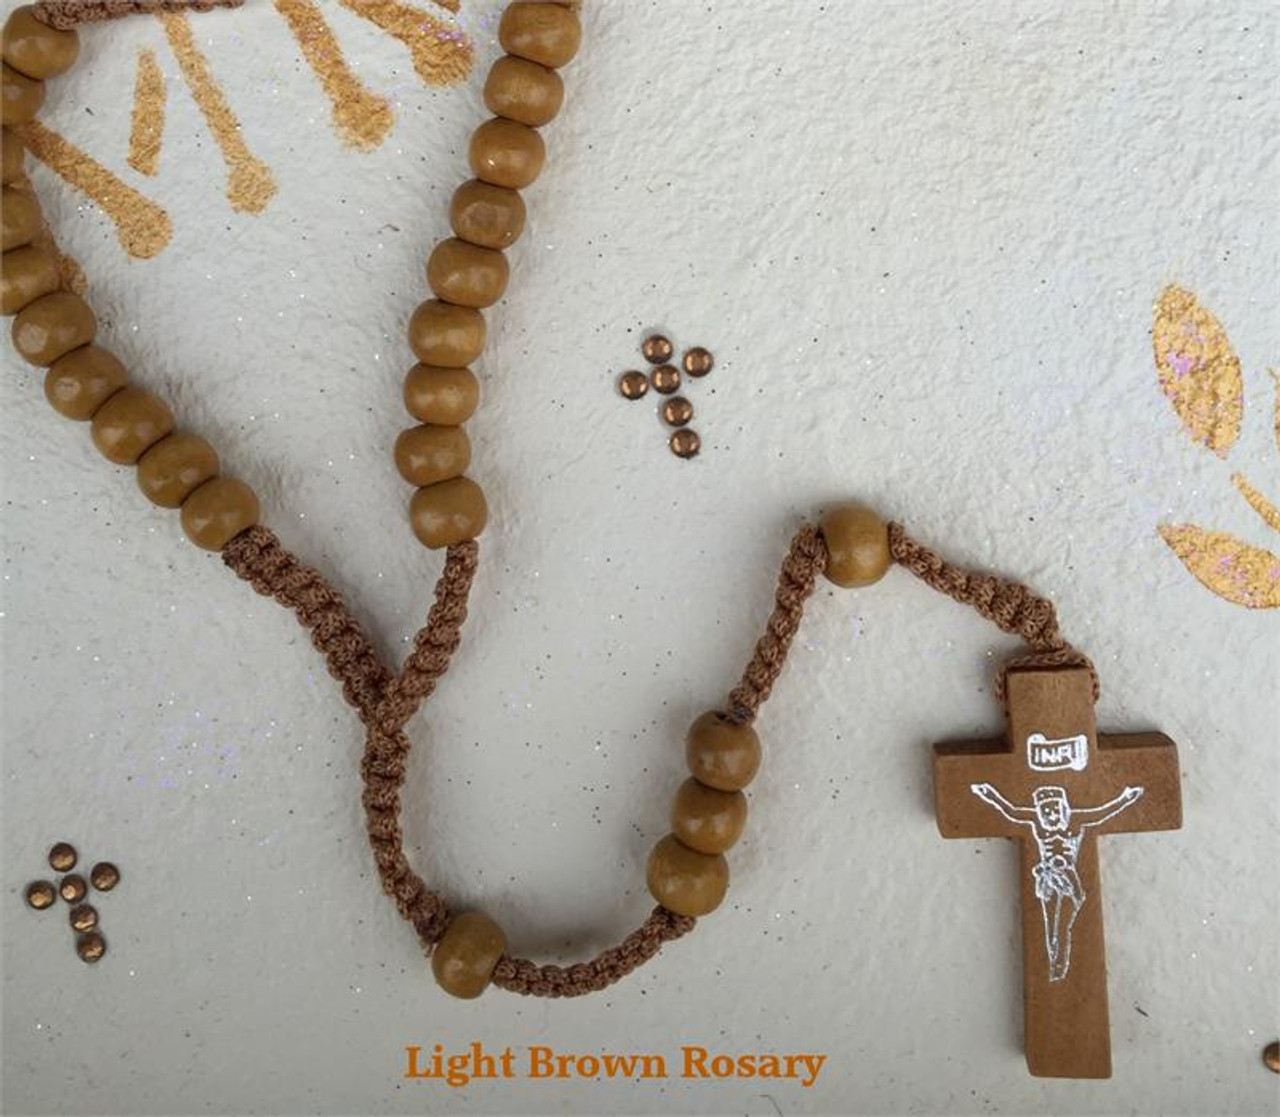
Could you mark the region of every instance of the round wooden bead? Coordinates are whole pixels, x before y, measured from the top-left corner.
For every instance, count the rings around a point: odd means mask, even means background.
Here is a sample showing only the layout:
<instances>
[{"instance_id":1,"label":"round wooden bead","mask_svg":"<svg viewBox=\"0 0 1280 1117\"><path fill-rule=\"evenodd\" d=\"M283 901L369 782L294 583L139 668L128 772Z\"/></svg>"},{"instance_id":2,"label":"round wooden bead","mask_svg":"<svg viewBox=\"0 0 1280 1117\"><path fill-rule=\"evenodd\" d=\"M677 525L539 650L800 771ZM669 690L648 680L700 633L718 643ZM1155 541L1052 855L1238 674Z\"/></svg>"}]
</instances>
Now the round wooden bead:
<instances>
[{"instance_id":1,"label":"round wooden bead","mask_svg":"<svg viewBox=\"0 0 1280 1117\"><path fill-rule=\"evenodd\" d=\"M477 912L459 914L450 922L443 935L432 951L432 969L436 980L444 991L457 998L472 999L480 996L490 984L494 970L507 948L506 936L498 924L485 914Z\"/></svg>"},{"instance_id":2,"label":"round wooden bead","mask_svg":"<svg viewBox=\"0 0 1280 1117\"><path fill-rule=\"evenodd\" d=\"M832 509L822 517L820 528L828 554L824 575L831 581L845 589L872 585L883 577L891 565L891 557L887 524L870 509L862 505L850 504Z\"/></svg>"},{"instance_id":3,"label":"round wooden bead","mask_svg":"<svg viewBox=\"0 0 1280 1117\"><path fill-rule=\"evenodd\" d=\"M36 299L57 290L62 282L57 262L52 254L34 246L24 246L4 253L0 260L0 310L6 316L15 314Z\"/></svg>"},{"instance_id":4,"label":"round wooden bead","mask_svg":"<svg viewBox=\"0 0 1280 1117\"><path fill-rule=\"evenodd\" d=\"M2 173L3 183L7 185L22 179L25 175L25 147L20 137L7 127L0 129L0 164L2 164Z\"/></svg>"},{"instance_id":5,"label":"round wooden bead","mask_svg":"<svg viewBox=\"0 0 1280 1117\"><path fill-rule=\"evenodd\" d=\"M409 325L409 339L412 350L422 363L445 368L464 368L478 358L483 351L487 335L486 321L478 309L463 307L437 300L427 300L415 310Z\"/></svg>"},{"instance_id":6,"label":"round wooden bead","mask_svg":"<svg viewBox=\"0 0 1280 1117\"><path fill-rule=\"evenodd\" d=\"M524 231L527 215L526 205L518 192L474 179L460 186L452 198L450 214L452 229L458 237L473 244L493 249L505 249L516 242Z\"/></svg>"},{"instance_id":7,"label":"round wooden bead","mask_svg":"<svg viewBox=\"0 0 1280 1117\"><path fill-rule=\"evenodd\" d=\"M201 485L219 474L220 463L217 453L207 441L197 434L171 434L162 439L144 453L137 463L137 482L144 495L152 502L162 507L173 509L179 508L190 494Z\"/></svg>"},{"instance_id":8,"label":"round wooden bead","mask_svg":"<svg viewBox=\"0 0 1280 1117\"><path fill-rule=\"evenodd\" d=\"M28 194L20 190L4 189L0 206L0 245L5 252L31 243L41 229L40 210L34 199Z\"/></svg>"},{"instance_id":9,"label":"round wooden bead","mask_svg":"<svg viewBox=\"0 0 1280 1117\"><path fill-rule=\"evenodd\" d=\"M247 484L236 479L219 477L207 481L192 492L181 505L181 520L184 532L193 543L206 550L219 551L236 536L258 523L260 510L256 494Z\"/></svg>"},{"instance_id":10,"label":"round wooden bead","mask_svg":"<svg viewBox=\"0 0 1280 1117\"><path fill-rule=\"evenodd\" d=\"M693 777L707 787L726 792L738 791L749 785L757 773L761 760L761 744L752 726L735 724L719 711L710 711L699 717L690 728L686 742L686 758Z\"/></svg>"},{"instance_id":11,"label":"round wooden bead","mask_svg":"<svg viewBox=\"0 0 1280 1117\"><path fill-rule=\"evenodd\" d=\"M462 476L471 461L471 447L467 434L461 427L449 426L422 425L402 432L396 441L394 454L396 465L402 477L415 486L424 487Z\"/></svg>"},{"instance_id":12,"label":"round wooden bead","mask_svg":"<svg viewBox=\"0 0 1280 1117\"><path fill-rule=\"evenodd\" d=\"M723 853L738 841L744 829L747 813L747 799L743 793L718 791L690 778L683 783L677 792L671 815L673 832L680 841L691 849L708 854Z\"/></svg>"},{"instance_id":13,"label":"round wooden bead","mask_svg":"<svg viewBox=\"0 0 1280 1117\"><path fill-rule=\"evenodd\" d=\"M92 309L79 296L69 292L56 292L44 296L30 303L15 318L12 329L13 345L29 363L45 368L66 354L92 342L96 334L97 321Z\"/></svg>"},{"instance_id":14,"label":"round wooden bead","mask_svg":"<svg viewBox=\"0 0 1280 1117\"><path fill-rule=\"evenodd\" d=\"M443 426L458 426L473 415L479 403L479 384L474 374L464 368L438 368L423 364L414 365L406 377L404 387L404 402L409 413L424 423Z\"/></svg>"},{"instance_id":15,"label":"round wooden bead","mask_svg":"<svg viewBox=\"0 0 1280 1117\"><path fill-rule=\"evenodd\" d=\"M486 106L497 116L507 118L532 127L541 127L556 117L562 107L565 93L563 80L555 71L535 62L509 55L496 60L489 73L484 92Z\"/></svg>"},{"instance_id":16,"label":"round wooden bead","mask_svg":"<svg viewBox=\"0 0 1280 1117\"><path fill-rule=\"evenodd\" d=\"M499 42L507 53L554 68L562 67L574 58L580 46L582 33L579 18L572 8L562 4L522 2L510 4L505 11L499 26Z\"/></svg>"},{"instance_id":17,"label":"round wooden bead","mask_svg":"<svg viewBox=\"0 0 1280 1117\"><path fill-rule=\"evenodd\" d=\"M4 63L0 77L0 123L7 125L26 123L34 119L43 105L45 97L44 82L30 78Z\"/></svg>"},{"instance_id":18,"label":"round wooden bead","mask_svg":"<svg viewBox=\"0 0 1280 1117\"><path fill-rule=\"evenodd\" d=\"M506 258L501 252L475 245L459 238L451 238L440 243L430 255L427 271L429 286L440 299L453 304L474 308L489 307L502 298L508 284L509 266Z\"/></svg>"},{"instance_id":19,"label":"round wooden bead","mask_svg":"<svg viewBox=\"0 0 1280 1117\"><path fill-rule=\"evenodd\" d=\"M25 894L28 905L37 910L44 910L50 908L57 900L57 891L51 882L41 880L32 882L27 886Z\"/></svg>"},{"instance_id":20,"label":"round wooden bead","mask_svg":"<svg viewBox=\"0 0 1280 1117\"><path fill-rule=\"evenodd\" d=\"M703 916L716 909L726 896L729 880L728 864L723 855L698 852L686 846L673 835L667 835L655 846L648 861L647 881L650 892L660 905L677 914L693 917Z\"/></svg>"},{"instance_id":21,"label":"round wooden bead","mask_svg":"<svg viewBox=\"0 0 1280 1117\"><path fill-rule=\"evenodd\" d=\"M491 184L517 190L527 187L537 179L543 168L546 156L545 144L540 135L528 126L496 116L477 128L472 138L469 155L471 168L478 178Z\"/></svg>"},{"instance_id":22,"label":"round wooden bead","mask_svg":"<svg viewBox=\"0 0 1280 1117\"><path fill-rule=\"evenodd\" d=\"M12 12L3 28L3 61L29 78L42 80L63 74L73 66L79 54L79 38L75 30L59 30L35 18L31 5L23 5Z\"/></svg>"},{"instance_id":23,"label":"round wooden bead","mask_svg":"<svg viewBox=\"0 0 1280 1117\"><path fill-rule=\"evenodd\" d=\"M85 421L91 419L104 402L127 384L128 374L122 363L110 352L95 345L86 345L70 352L53 363L46 376L44 387L46 398L59 413L72 420Z\"/></svg>"},{"instance_id":24,"label":"round wooden bead","mask_svg":"<svg viewBox=\"0 0 1280 1117\"><path fill-rule=\"evenodd\" d=\"M410 518L412 529L421 542L430 549L442 549L476 538L481 534L487 522L487 505L482 488L467 477L459 477L418 489L411 499Z\"/></svg>"},{"instance_id":25,"label":"round wooden bead","mask_svg":"<svg viewBox=\"0 0 1280 1117\"><path fill-rule=\"evenodd\" d=\"M93 415L91 431L94 443L105 457L116 464L133 465L152 446L172 432L174 424L173 413L161 399L147 390L134 386L126 386L111 396Z\"/></svg>"}]
</instances>

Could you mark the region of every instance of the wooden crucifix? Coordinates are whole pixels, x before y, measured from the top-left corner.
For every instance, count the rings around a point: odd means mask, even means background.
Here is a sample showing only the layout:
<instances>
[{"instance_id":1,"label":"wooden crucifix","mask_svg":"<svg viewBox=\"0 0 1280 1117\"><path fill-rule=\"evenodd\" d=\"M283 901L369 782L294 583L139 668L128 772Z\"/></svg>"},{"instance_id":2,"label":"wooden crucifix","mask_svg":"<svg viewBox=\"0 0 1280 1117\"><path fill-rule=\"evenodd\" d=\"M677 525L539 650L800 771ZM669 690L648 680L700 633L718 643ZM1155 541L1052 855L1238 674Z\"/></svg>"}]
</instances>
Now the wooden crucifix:
<instances>
[{"instance_id":1,"label":"wooden crucifix","mask_svg":"<svg viewBox=\"0 0 1280 1117\"><path fill-rule=\"evenodd\" d=\"M1181 795L1176 745L1157 732L1097 737L1091 672L1082 667L1012 669L1006 678L1009 741L950 742L934 746L935 799L938 824L944 838L1016 838L1021 844L1025 1054L1031 1074L1044 1077L1107 1078L1112 1074L1101 889L1096 837L1102 834L1179 829L1181 825Z\"/></svg>"}]
</instances>

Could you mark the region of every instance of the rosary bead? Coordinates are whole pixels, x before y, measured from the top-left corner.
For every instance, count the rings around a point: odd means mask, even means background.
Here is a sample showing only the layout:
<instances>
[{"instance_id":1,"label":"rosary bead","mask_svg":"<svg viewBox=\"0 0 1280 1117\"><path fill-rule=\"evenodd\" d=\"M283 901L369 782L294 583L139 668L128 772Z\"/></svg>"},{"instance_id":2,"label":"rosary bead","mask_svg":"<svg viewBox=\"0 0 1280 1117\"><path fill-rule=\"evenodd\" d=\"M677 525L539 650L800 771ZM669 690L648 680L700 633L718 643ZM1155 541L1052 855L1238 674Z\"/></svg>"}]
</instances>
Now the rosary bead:
<instances>
[{"instance_id":1,"label":"rosary bead","mask_svg":"<svg viewBox=\"0 0 1280 1117\"><path fill-rule=\"evenodd\" d=\"M723 855L712 855L689 849L674 835L667 835L654 847L647 865L647 881L650 892L660 905L677 914L693 917L703 916L716 909L724 899L729 884L729 871L727 862Z\"/></svg>"},{"instance_id":2,"label":"rosary bead","mask_svg":"<svg viewBox=\"0 0 1280 1117\"><path fill-rule=\"evenodd\" d=\"M460 999L478 998L490 984L494 970L506 950L506 937L500 926L488 916L478 911L459 914L450 922L443 935L432 951L432 969L436 980L444 991Z\"/></svg>"},{"instance_id":3,"label":"rosary bead","mask_svg":"<svg viewBox=\"0 0 1280 1117\"><path fill-rule=\"evenodd\" d=\"M408 412L423 423L442 426L459 426L473 415L479 403L479 384L473 373L464 368L438 368L423 364L414 365L406 377L404 387L404 402Z\"/></svg>"},{"instance_id":4,"label":"rosary bead","mask_svg":"<svg viewBox=\"0 0 1280 1117\"><path fill-rule=\"evenodd\" d=\"M150 391L134 386L126 386L111 396L93 415L91 432L95 445L108 460L120 465L133 465L152 446L173 431L174 418L168 406Z\"/></svg>"},{"instance_id":5,"label":"rosary bead","mask_svg":"<svg viewBox=\"0 0 1280 1117\"><path fill-rule=\"evenodd\" d=\"M710 711L699 717L690 728L686 743L686 757L690 771L697 781L719 791L738 791L749 785L757 773L761 760L761 744L752 726L735 724L719 711Z\"/></svg>"},{"instance_id":6,"label":"rosary bead","mask_svg":"<svg viewBox=\"0 0 1280 1117\"><path fill-rule=\"evenodd\" d=\"M0 207L0 247L5 252L31 243L40 230L41 220L39 207L31 196L19 190L5 189Z\"/></svg>"},{"instance_id":7,"label":"rosary bead","mask_svg":"<svg viewBox=\"0 0 1280 1117\"><path fill-rule=\"evenodd\" d=\"M525 203L517 192L473 178L459 187L452 198L450 214L452 229L458 237L473 244L492 249L505 249L516 242L524 231L527 215Z\"/></svg>"},{"instance_id":8,"label":"rosary bead","mask_svg":"<svg viewBox=\"0 0 1280 1117\"><path fill-rule=\"evenodd\" d=\"M541 127L555 118L562 108L564 97L564 80L553 70L531 61L509 55L497 60L491 68L484 91L485 104L493 114L533 127Z\"/></svg>"},{"instance_id":9,"label":"rosary bead","mask_svg":"<svg viewBox=\"0 0 1280 1117\"><path fill-rule=\"evenodd\" d=\"M861 505L852 504L833 508L822 517L820 528L828 553L825 574L830 581L844 588L866 587L879 581L889 569L891 558L887 525L870 509Z\"/></svg>"},{"instance_id":10,"label":"rosary bead","mask_svg":"<svg viewBox=\"0 0 1280 1117\"><path fill-rule=\"evenodd\" d=\"M3 28L3 61L29 78L42 80L63 74L73 66L79 54L79 38L74 30L59 30L35 18L31 5L23 5L12 12Z\"/></svg>"},{"instance_id":11,"label":"rosary bead","mask_svg":"<svg viewBox=\"0 0 1280 1117\"><path fill-rule=\"evenodd\" d=\"M470 165L478 178L493 185L514 189L522 189L533 183L542 171L546 155L545 145L540 135L528 126L496 116L477 128L472 138L470 148Z\"/></svg>"},{"instance_id":12,"label":"rosary bead","mask_svg":"<svg viewBox=\"0 0 1280 1117\"><path fill-rule=\"evenodd\" d=\"M508 53L553 68L559 68L571 61L580 47L582 33L578 15L571 7L555 3L518 2L510 4L504 12L499 28L499 43Z\"/></svg>"},{"instance_id":13,"label":"rosary bead","mask_svg":"<svg viewBox=\"0 0 1280 1117\"><path fill-rule=\"evenodd\" d=\"M96 316L86 302L77 295L67 292L56 292L44 296L25 307L15 319L12 329L12 337L15 348L28 362L41 367L49 366L66 354L92 342L96 334Z\"/></svg>"},{"instance_id":14,"label":"rosary bead","mask_svg":"<svg viewBox=\"0 0 1280 1117\"><path fill-rule=\"evenodd\" d=\"M33 246L25 246L4 253L0 263L0 308L5 316L16 314L33 301L58 289L62 282L56 259L48 252Z\"/></svg>"},{"instance_id":15,"label":"rosary bead","mask_svg":"<svg viewBox=\"0 0 1280 1117\"><path fill-rule=\"evenodd\" d=\"M153 503L164 508L177 509L195 489L219 474L220 462L217 453L209 443L200 436L182 433L170 435L162 439L144 453L137 463L137 481L142 493Z\"/></svg>"},{"instance_id":16,"label":"rosary bead","mask_svg":"<svg viewBox=\"0 0 1280 1117\"><path fill-rule=\"evenodd\" d=\"M476 538L482 533L487 522L487 505L482 488L467 477L458 477L418 489L411 498L410 517L412 529L422 543L430 549L442 549Z\"/></svg>"},{"instance_id":17,"label":"rosary bead","mask_svg":"<svg viewBox=\"0 0 1280 1117\"><path fill-rule=\"evenodd\" d=\"M484 317L477 309L459 306L438 300L427 300L415 310L409 325L409 342L416 356L424 364L448 368L464 368L481 355L486 341L487 329Z\"/></svg>"},{"instance_id":18,"label":"rosary bead","mask_svg":"<svg viewBox=\"0 0 1280 1117\"><path fill-rule=\"evenodd\" d=\"M27 77L4 62L0 79L0 123L7 125L26 123L34 119L43 105L45 98L45 87L43 82Z\"/></svg>"},{"instance_id":19,"label":"rosary bead","mask_svg":"<svg viewBox=\"0 0 1280 1117\"><path fill-rule=\"evenodd\" d=\"M25 175L25 147L20 137L7 127L0 129L0 161L2 161L2 172L3 183L7 185L22 179Z\"/></svg>"},{"instance_id":20,"label":"rosary bead","mask_svg":"<svg viewBox=\"0 0 1280 1117\"><path fill-rule=\"evenodd\" d=\"M74 350L54 362L47 373L44 385L45 397L59 413L72 420L83 421L90 420L104 402L127 384L128 374L122 363L110 352L95 345L87 345Z\"/></svg>"},{"instance_id":21,"label":"rosary bead","mask_svg":"<svg viewBox=\"0 0 1280 1117\"><path fill-rule=\"evenodd\" d=\"M236 479L219 477L207 481L192 492L181 505L181 520L184 531L190 540L201 548L212 551L219 551L236 536L258 523L260 508L256 494L247 484Z\"/></svg>"},{"instance_id":22,"label":"rosary bead","mask_svg":"<svg viewBox=\"0 0 1280 1117\"><path fill-rule=\"evenodd\" d=\"M396 441L394 455L396 465L402 477L415 486L424 487L462 476L471 462L471 446L466 432L459 426L422 425L402 432Z\"/></svg>"},{"instance_id":23,"label":"rosary bead","mask_svg":"<svg viewBox=\"0 0 1280 1117\"><path fill-rule=\"evenodd\" d=\"M431 254L427 269L428 283L434 293L443 301L470 308L484 308L492 305L502 298L508 284L509 266L506 258L501 252L478 246L458 238L451 238L440 243Z\"/></svg>"},{"instance_id":24,"label":"rosary bead","mask_svg":"<svg viewBox=\"0 0 1280 1117\"><path fill-rule=\"evenodd\" d=\"M744 829L747 813L747 800L742 792L723 792L708 787L691 777L683 783L677 793L672 811L672 828L675 835L683 844L696 851L707 854L723 853L738 841Z\"/></svg>"}]
</instances>

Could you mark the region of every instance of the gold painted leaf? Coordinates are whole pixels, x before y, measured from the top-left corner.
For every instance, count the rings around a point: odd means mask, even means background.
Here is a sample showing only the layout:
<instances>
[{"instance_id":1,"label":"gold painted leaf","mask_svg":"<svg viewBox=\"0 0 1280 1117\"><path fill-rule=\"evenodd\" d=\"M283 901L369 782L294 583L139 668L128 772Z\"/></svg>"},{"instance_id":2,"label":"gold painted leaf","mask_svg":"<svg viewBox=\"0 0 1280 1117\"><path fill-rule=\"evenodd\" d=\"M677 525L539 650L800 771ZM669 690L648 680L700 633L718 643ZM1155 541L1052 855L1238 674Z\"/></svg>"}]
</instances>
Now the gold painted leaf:
<instances>
[{"instance_id":1,"label":"gold painted leaf","mask_svg":"<svg viewBox=\"0 0 1280 1117\"><path fill-rule=\"evenodd\" d=\"M1194 525L1166 525L1159 526L1160 535L1189 571L1212 592L1230 602L1252 609L1280 608L1280 557L1267 550L1247 544L1226 533L1207 531Z\"/></svg>"},{"instance_id":2,"label":"gold painted leaf","mask_svg":"<svg viewBox=\"0 0 1280 1117\"><path fill-rule=\"evenodd\" d=\"M1164 290L1155 308L1153 347L1160 384L1191 437L1223 458L1239 436L1243 414L1243 382L1240 363L1221 324L1190 292L1175 285Z\"/></svg>"}]
</instances>

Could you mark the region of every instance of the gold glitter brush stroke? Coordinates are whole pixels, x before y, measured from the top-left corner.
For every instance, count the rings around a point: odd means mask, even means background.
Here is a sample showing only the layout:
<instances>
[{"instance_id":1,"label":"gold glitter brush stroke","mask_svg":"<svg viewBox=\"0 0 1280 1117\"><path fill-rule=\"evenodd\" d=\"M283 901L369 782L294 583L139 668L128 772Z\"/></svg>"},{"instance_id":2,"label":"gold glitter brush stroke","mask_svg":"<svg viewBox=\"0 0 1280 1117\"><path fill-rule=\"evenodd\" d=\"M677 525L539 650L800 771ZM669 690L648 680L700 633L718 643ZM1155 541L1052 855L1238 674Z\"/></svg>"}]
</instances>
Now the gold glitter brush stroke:
<instances>
[{"instance_id":1,"label":"gold glitter brush stroke","mask_svg":"<svg viewBox=\"0 0 1280 1117\"><path fill-rule=\"evenodd\" d=\"M138 54L128 160L129 165L141 174L154 176L158 173L165 122L167 93L164 77L153 51L145 49Z\"/></svg>"},{"instance_id":2,"label":"gold glitter brush stroke","mask_svg":"<svg viewBox=\"0 0 1280 1117\"><path fill-rule=\"evenodd\" d=\"M1253 609L1271 609L1280 607L1280 557L1266 550L1245 543L1226 533L1207 531L1194 525L1160 525L1158 532L1189 572L1216 595L1231 603Z\"/></svg>"},{"instance_id":3,"label":"gold glitter brush stroke","mask_svg":"<svg viewBox=\"0 0 1280 1117\"><path fill-rule=\"evenodd\" d=\"M1242 473L1234 473L1231 478L1233 485L1242 495L1250 506L1270 528L1280 533L1280 511L1260 492L1251 485Z\"/></svg>"},{"instance_id":4,"label":"gold glitter brush stroke","mask_svg":"<svg viewBox=\"0 0 1280 1117\"><path fill-rule=\"evenodd\" d=\"M401 41L410 49L416 71L425 85L444 86L465 82L473 68L475 51L471 41L456 27L400 0L339 0L343 7L371 22Z\"/></svg>"},{"instance_id":5,"label":"gold glitter brush stroke","mask_svg":"<svg viewBox=\"0 0 1280 1117\"><path fill-rule=\"evenodd\" d=\"M131 257L143 259L154 257L167 246L172 236L172 222L165 210L128 185L100 163L62 137L36 121L15 128L30 152L70 185L84 192L115 223L120 243Z\"/></svg>"},{"instance_id":6,"label":"gold glitter brush stroke","mask_svg":"<svg viewBox=\"0 0 1280 1117\"><path fill-rule=\"evenodd\" d=\"M158 16L162 23L168 40L194 98L225 160L229 174L226 194L232 208L242 212L262 213L276 193L277 187L270 168L250 152L241 134L239 122L221 89L212 76L207 62L196 46L190 25L185 15L161 12Z\"/></svg>"}]
</instances>

